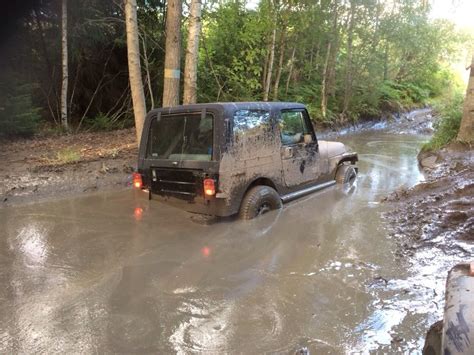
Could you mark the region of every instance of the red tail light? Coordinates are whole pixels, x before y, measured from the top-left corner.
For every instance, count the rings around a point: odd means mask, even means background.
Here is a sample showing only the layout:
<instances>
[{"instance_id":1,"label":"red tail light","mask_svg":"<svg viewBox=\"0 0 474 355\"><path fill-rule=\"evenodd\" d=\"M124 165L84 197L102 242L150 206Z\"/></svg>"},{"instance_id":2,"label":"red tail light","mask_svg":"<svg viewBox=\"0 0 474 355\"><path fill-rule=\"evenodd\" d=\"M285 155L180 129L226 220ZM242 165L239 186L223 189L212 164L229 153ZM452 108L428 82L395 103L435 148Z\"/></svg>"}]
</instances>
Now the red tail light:
<instances>
[{"instance_id":1,"label":"red tail light","mask_svg":"<svg viewBox=\"0 0 474 355\"><path fill-rule=\"evenodd\" d=\"M142 178L141 174L139 173L133 173L133 187L139 189L141 189L143 185Z\"/></svg>"},{"instance_id":2,"label":"red tail light","mask_svg":"<svg viewBox=\"0 0 474 355\"><path fill-rule=\"evenodd\" d=\"M204 179L203 186L204 184L204 194L207 196L214 196L216 192L214 179L212 179L206 178L208 179Z\"/></svg>"}]
</instances>

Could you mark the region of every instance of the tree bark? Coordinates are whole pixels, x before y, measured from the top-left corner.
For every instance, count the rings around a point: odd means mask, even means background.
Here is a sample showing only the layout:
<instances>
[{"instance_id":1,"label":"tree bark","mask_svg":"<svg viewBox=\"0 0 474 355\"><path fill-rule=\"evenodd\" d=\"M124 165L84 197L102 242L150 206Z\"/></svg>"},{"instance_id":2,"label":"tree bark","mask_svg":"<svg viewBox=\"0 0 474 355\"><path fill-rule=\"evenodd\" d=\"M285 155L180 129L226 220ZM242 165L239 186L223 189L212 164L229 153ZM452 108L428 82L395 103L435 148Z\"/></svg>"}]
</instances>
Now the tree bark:
<instances>
[{"instance_id":1,"label":"tree bark","mask_svg":"<svg viewBox=\"0 0 474 355\"><path fill-rule=\"evenodd\" d=\"M291 80L293 69L295 59L296 49L296 45L293 49L291 58L289 62L289 71L286 83L285 94L286 98L287 97Z\"/></svg>"},{"instance_id":2,"label":"tree bark","mask_svg":"<svg viewBox=\"0 0 474 355\"><path fill-rule=\"evenodd\" d=\"M284 29L281 35L280 46L280 54L278 64L275 81L273 89L273 100L276 101L278 100L279 84L281 79L281 75L282 71L284 58L286 43L286 32Z\"/></svg>"},{"instance_id":3,"label":"tree bark","mask_svg":"<svg viewBox=\"0 0 474 355\"><path fill-rule=\"evenodd\" d=\"M62 12L61 29L62 41L61 39L62 47L62 76L61 99L61 123L64 129L67 130L69 129L68 110L68 71L68 44L67 21L67 0L62 0Z\"/></svg>"},{"instance_id":4,"label":"tree bark","mask_svg":"<svg viewBox=\"0 0 474 355\"><path fill-rule=\"evenodd\" d=\"M153 93L151 77L149 67L149 63L147 51L146 39L146 35L144 34L142 35L143 55L143 59L145 67L146 79L148 90L150 96L151 110L155 109L154 93Z\"/></svg>"},{"instance_id":5,"label":"tree bark","mask_svg":"<svg viewBox=\"0 0 474 355\"><path fill-rule=\"evenodd\" d=\"M272 39L270 51L270 56L267 71L267 75L266 79L265 84L263 99L264 101L268 101L271 83L272 74L273 70L274 58L275 51L276 33L276 27L274 27L272 34Z\"/></svg>"},{"instance_id":6,"label":"tree bark","mask_svg":"<svg viewBox=\"0 0 474 355\"><path fill-rule=\"evenodd\" d=\"M327 73L326 91L328 96L335 97L336 93L336 65L337 55L339 51L340 42L339 35L339 27L338 23L339 15L339 0L334 0L334 4L333 15L334 13L332 32L330 41L332 41L329 60L328 62Z\"/></svg>"},{"instance_id":7,"label":"tree bark","mask_svg":"<svg viewBox=\"0 0 474 355\"><path fill-rule=\"evenodd\" d=\"M324 65L322 77L321 96L321 110L323 118L326 118L327 109L328 89L327 91L328 73L328 67L331 54L331 41L328 41L326 56L325 62Z\"/></svg>"},{"instance_id":8,"label":"tree bark","mask_svg":"<svg viewBox=\"0 0 474 355\"><path fill-rule=\"evenodd\" d=\"M347 56L346 71L345 80L344 99L343 103L342 118L343 122L346 118L347 112L349 109L350 102L352 97L352 92L353 74L352 70L353 68L352 64L353 46L354 17L355 16L355 0L350 0L350 13L348 34L347 45Z\"/></svg>"},{"instance_id":9,"label":"tree bark","mask_svg":"<svg viewBox=\"0 0 474 355\"><path fill-rule=\"evenodd\" d=\"M181 32L182 0L168 0L166 19L166 36L165 59L163 98L163 107L170 107L179 105L180 77Z\"/></svg>"},{"instance_id":10,"label":"tree bark","mask_svg":"<svg viewBox=\"0 0 474 355\"><path fill-rule=\"evenodd\" d=\"M127 46L129 77L132 98L137 140L138 144L140 143L146 112L146 106L141 72L140 53L138 34L137 13L137 7L136 0L125 0L125 20L126 24Z\"/></svg>"},{"instance_id":11,"label":"tree bark","mask_svg":"<svg viewBox=\"0 0 474 355\"><path fill-rule=\"evenodd\" d=\"M201 28L201 0L191 0L189 19L189 26L187 46L185 62L184 77L184 83L183 104L192 104L197 102L197 72L199 48L199 39Z\"/></svg>"},{"instance_id":12,"label":"tree bark","mask_svg":"<svg viewBox=\"0 0 474 355\"><path fill-rule=\"evenodd\" d=\"M460 141L465 142L470 144L474 143L474 55L473 55L471 64L470 69L470 75L464 103L463 114L461 123L457 138Z\"/></svg>"}]
</instances>

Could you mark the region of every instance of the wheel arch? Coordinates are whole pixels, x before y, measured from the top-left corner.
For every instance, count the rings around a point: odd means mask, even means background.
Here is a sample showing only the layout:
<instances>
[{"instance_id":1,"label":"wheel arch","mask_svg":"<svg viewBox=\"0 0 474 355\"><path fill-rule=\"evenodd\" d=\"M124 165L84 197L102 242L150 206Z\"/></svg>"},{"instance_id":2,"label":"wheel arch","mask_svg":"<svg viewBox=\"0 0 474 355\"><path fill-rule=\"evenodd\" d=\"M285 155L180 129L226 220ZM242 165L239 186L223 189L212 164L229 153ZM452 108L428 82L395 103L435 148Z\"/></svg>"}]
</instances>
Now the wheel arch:
<instances>
[{"instance_id":1,"label":"wheel arch","mask_svg":"<svg viewBox=\"0 0 474 355\"><path fill-rule=\"evenodd\" d=\"M242 189L239 197L239 202L237 206L238 207L237 211L240 211L240 209L242 205L243 200L245 196L249 190L256 186L267 186L272 188L279 194L280 194L276 185L272 180L272 179L265 177L259 177L252 180L246 185L244 189Z\"/></svg>"},{"instance_id":2,"label":"wheel arch","mask_svg":"<svg viewBox=\"0 0 474 355\"><path fill-rule=\"evenodd\" d=\"M243 197L252 187L261 185L263 186L267 186L272 188L276 191L279 192L278 189L272 180L268 178L264 177L260 177L256 179L255 179L248 184L247 187L244 192Z\"/></svg>"},{"instance_id":3,"label":"wheel arch","mask_svg":"<svg viewBox=\"0 0 474 355\"><path fill-rule=\"evenodd\" d=\"M335 179L337 172L337 171L340 166L348 163L355 166L356 172L358 172L358 169L356 165L356 162L358 162L358 157L357 153L351 153L347 154L343 154L342 156L335 157L330 159L330 173Z\"/></svg>"}]
</instances>

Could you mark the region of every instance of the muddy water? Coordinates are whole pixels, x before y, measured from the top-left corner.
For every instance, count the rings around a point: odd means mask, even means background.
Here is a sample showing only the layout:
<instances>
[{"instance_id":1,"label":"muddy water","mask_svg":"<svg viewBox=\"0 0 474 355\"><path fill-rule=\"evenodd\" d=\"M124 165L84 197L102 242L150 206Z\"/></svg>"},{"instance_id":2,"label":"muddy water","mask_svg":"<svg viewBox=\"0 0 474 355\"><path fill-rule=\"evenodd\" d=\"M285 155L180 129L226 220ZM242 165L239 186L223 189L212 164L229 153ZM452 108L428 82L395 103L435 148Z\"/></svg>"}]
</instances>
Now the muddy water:
<instances>
[{"instance_id":1,"label":"muddy water","mask_svg":"<svg viewBox=\"0 0 474 355\"><path fill-rule=\"evenodd\" d=\"M342 140L360 153L360 174L355 188L333 187L287 205L281 211L268 214L253 222L227 221L209 226L197 224L185 213L147 199L131 191L103 194L0 210L0 353L60 352L65 353L154 353L193 352L231 353L292 352L305 346L314 354L377 350L384 352L420 350L422 338L430 323L439 316L442 305L438 304L444 276L426 276L441 266L430 261L431 255L410 259L397 256L396 242L389 237L382 214L388 207L378 201L399 186L412 186L423 178L417 168L416 152L425 137L367 132L363 134L345 136Z\"/></svg>"}]
</instances>

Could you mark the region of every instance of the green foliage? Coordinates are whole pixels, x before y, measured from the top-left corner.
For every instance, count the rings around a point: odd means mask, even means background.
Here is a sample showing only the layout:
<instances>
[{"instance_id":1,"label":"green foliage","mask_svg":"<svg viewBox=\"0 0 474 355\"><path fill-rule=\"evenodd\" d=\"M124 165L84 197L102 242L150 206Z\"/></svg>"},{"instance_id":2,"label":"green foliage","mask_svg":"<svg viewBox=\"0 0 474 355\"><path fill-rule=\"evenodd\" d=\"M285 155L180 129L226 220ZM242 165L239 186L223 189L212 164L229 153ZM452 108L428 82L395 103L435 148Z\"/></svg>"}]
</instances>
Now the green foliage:
<instances>
[{"instance_id":1,"label":"green foliage","mask_svg":"<svg viewBox=\"0 0 474 355\"><path fill-rule=\"evenodd\" d=\"M110 131L116 129L123 128L124 124L124 121L119 121L113 118L102 113L99 113L96 117L92 118L85 118L85 126L88 130L95 131Z\"/></svg>"},{"instance_id":2,"label":"green foliage","mask_svg":"<svg viewBox=\"0 0 474 355\"><path fill-rule=\"evenodd\" d=\"M449 21L432 19L427 8L418 1L405 0L309 1L282 0L278 1L260 0L252 10L244 0L212 1L203 3L202 26L198 66L198 102L262 100L272 52L274 56L271 77L270 100L298 101L306 104L314 121L326 124L342 123L378 116L384 111L396 111L426 104L457 90L459 82L452 73L451 62L459 60L462 50L474 47L472 37L460 31ZM68 2L69 54L69 109L72 126L77 126L82 117L88 117L81 128L92 130L107 130L132 125L125 30L121 2L97 0ZM61 75L61 18L57 0L42 0L18 22L18 28L2 52L1 71L18 77L18 83L39 83L22 92L8 89L0 99L1 107L7 114L0 112L0 134L32 134L40 116L50 125L59 123ZM139 0L137 9L145 93L148 108L160 105L163 88L166 2L159 0ZM188 23L183 17L183 36L185 40ZM277 96L272 93L279 76ZM276 41L272 51L272 41L274 30ZM323 94L327 105L323 113ZM189 14L186 4L182 15ZM184 54L186 41L182 40Z\"/></svg>"},{"instance_id":3,"label":"green foliage","mask_svg":"<svg viewBox=\"0 0 474 355\"><path fill-rule=\"evenodd\" d=\"M438 121L435 124L435 133L431 140L423 146L423 150L438 150L455 139L459 130L462 117L464 96L458 92L448 99L435 105L435 109L438 113L440 117Z\"/></svg>"},{"instance_id":4,"label":"green foliage","mask_svg":"<svg viewBox=\"0 0 474 355\"><path fill-rule=\"evenodd\" d=\"M380 102L381 106L379 107L382 109L394 111L412 107L418 105L422 105L426 104L430 94L429 90L424 89L411 82L405 83L398 83L391 81L385 81L379 88Z\"/></svg>"},{"instance_id":5,"label":"green foliage","mask_svg":"<svg viewBox=\"0 0 474 355\"><path fill-rule=\"evenodd\" d=\"M23 84L18 85L17 83L11 81L0 87L0 137L6 137L21 136L25 137L32 136L37 130L40 119L40 115L39 114L40 108L34 106L32 102L31 89L32 85Z\"/></svg>"}]
</instances>

